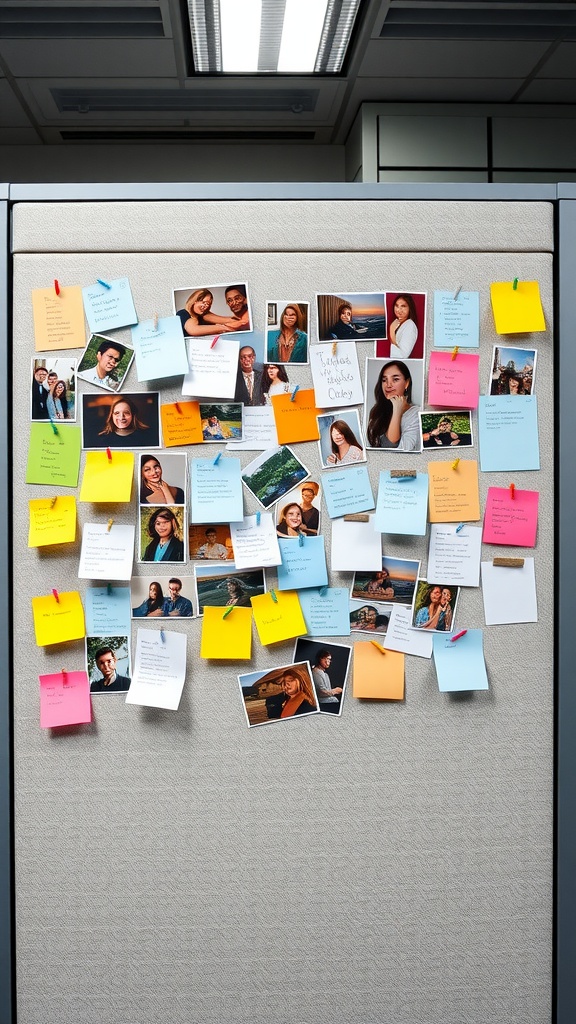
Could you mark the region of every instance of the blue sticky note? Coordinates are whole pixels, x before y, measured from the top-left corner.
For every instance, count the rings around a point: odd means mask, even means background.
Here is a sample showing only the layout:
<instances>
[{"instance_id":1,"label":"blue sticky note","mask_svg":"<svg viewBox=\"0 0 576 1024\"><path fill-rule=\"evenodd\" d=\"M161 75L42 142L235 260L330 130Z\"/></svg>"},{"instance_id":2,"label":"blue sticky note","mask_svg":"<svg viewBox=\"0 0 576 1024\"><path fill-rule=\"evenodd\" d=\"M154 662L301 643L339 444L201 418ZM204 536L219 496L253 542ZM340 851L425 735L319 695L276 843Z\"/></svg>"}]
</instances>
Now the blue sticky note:
<instances>
[{"instance_id":1,"label":"blue sticky note","mask_svg":"<svg viewBox=\"0 0 576 1024\"><path fill-rule=\"evenodd\" d=\"M278 590L298 590L302 588L327 586L328 581L325 552L324 536L303 538L302 545L297 538L292 539L280 538L279 543L282 561L277 570L278 582Z\"/></svg>"},{"instance_id":2,"label":"blue sticky note","mask_svg":"<svg viewBox=\"0 0 576 1024\"><path fill-rule=\"evenodd\" d=\"M337 518L344 515L372 510L374 506L374 498L366 465L351 468L323 473L322 480L325 498L330 518Z\"/></svg>"},{"instance_id":3,"label":"blue sticky note","mask_svg":"<svg viewBox=\"0 0 576 1024\"><path fill-rule=\"evenodd\" d=\"M440 692L487 690L489 687L483 651L483 631L479 629L470 629L454 643L446 634L433 633L433 654Z\"/></svg>"},{"instance_id":4,"label":"blue sticky note","mask_svg":"<svg viewBox=\"0 0 576 1024\"><path fill-rule=\"evenodd\" d=\"M96 333L132 325L138 322L128 278L110 280L103 278L110 287L98 282L82 288L83 303L90 331Z\"/></svg>"},{"instance_id":5,"label":"blue sticky note","mask_svg":"<svg viewBox=\"0 0 576 1024\"><path fill-rule=\"evenodd\" d=\"M537 397L533 395L526 396L516 395L480 396L478 411L480 456L481 470L485 472L496 471L507 471L540 470L537 412Z\"/></svg>"},{"instance_id":6,"label":"blue sticky note","mask_svg":"<svg viewBox=\"0 0 576 1024\"><path fill-rule=\"evenodd\" d=\"M191 496L191 522L203 524L242 521L244 517L240 459L222 456L218 459L192 459L190 466Z\"/></svg>"},{"instance_id":7,"label":"blue sticky note","mask_svg":"<svg viewBox=\"0 0 576 1024\"><path fill-rule=\"evenodd\" d=\"M132 329L132 336L139 382L187 374L189 367L181 321L177 315L158 319L158 328L154 330L154 321L150 320L138 323Z\"/></svg>"},{"instance_id":8,"label":"blue sticky note","mask_svg":"<svg viewBox=\"0 0 576 1024\"><path fill-rule=\"evenodd\" d=\"M85 618L87 635L105 636L124 635L130 634L131 609L130 602L130 587L113 586L87 588L85 599Z\"/></svg>"},{"instance_id":9,"label":"blue sticky note","mask_svg":"<svg viewBox=\"0 0 576 1024\"><path fill-rule=\"evenodd\" d=\"M342 636L350 634L349 602L350 595L348 589L329 587L299 590L299 598L307 629L307 636Z\"/></svg>"},{"instance_id":10,"label":"blue sticky note","mask_svg":"<svg viewBox=\"0 0 576 1024\"><path fill-rule=\"evenodd\" d=\"M389 471L381 471L380 475L376 511L373 522L374 528L381 533L391 533L424 536L426 532L428 492L428 474L418 473L416 477L404 478L392 478Z\"/></svg>"},{"instance_id":11,"label":"blue sticky note","mask_svg":"<svg viewBox=\"0 0 576 1024\"><path fill-rule=\"evenodd\" d=\"M456 288L451 292L435 290L434 295L434 347L479 347L480 337L479 325L480 321L479 300L479 293L475 291L459 291L458 298L454 299Z\"/></svg>"}]
</instances>

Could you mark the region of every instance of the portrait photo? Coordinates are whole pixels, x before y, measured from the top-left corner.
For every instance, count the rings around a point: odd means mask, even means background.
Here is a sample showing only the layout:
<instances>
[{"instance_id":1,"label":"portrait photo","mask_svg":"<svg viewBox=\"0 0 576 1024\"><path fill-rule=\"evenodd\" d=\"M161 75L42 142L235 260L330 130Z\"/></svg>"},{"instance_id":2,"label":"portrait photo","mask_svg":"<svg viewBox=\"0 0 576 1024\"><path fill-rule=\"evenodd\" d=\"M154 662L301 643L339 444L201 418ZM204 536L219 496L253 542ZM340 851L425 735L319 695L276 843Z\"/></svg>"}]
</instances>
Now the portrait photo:
<instances>
[{"instance_id":1,"label":"portrait photo","mask_svg":"<svg viewBox=\"0 0 576 1024\"><path fill-rule=\"evenodd\" d=\"M375 600L398 605L412 606L416 586L420 570L420 561L392 557L384 554L382 560L382 570L373 572L365 571L359 571L355 572L351 589L351 598L367 601Z\"/></svg>"},{"instance_id":2,"label":"portrait photo","mask_svg":"<svg viewBox=\"0 0 576 1024\"><path fill-rule=\"evenodd\" d=\"M216 336L228 333L251 331L252 325L250 303L247 284L243 282L202 286L196 286L173 289L173 311L181 320L184 337L197 337Z\"/></svg>"},{"instance_id":3,"label":"portrait photo","mask_svg":"<svg viewBox=\"0 0 576 1024\"><path fill-rule=\"evenodd\" d=\"M321 485L314 480L306 479L301 485L287 493L276 507L276 528L278 537L298 537L301 533L305 536L317 536L320 532L321 500Z\"/></svg>"},{"instance_id":4,"label":"portrait photo","mask_svg":"<svg viewBox=\"0 0 576 1024\"><path fill-rule=\"evenodd\" d=\"M286 300L267 301L266 362L278 364L295 363L304 364L308 363L309 328L309 303L304 301Z\"/></svg>"},{"instance_id":5,"label":"portrait photo","mask_svg":"<svg viewBox=\"0 0 576 1024\"><path fill-rule=\"evenodd\" d=\"M286 364L277 363L265 363L262 370L261 385L261 390L262 404L272 406L272 396L280 394L288 394L294 389L291 386L288 372L289 368Z\"/></svg>"},{"instance_id":6,"label":"portrait photo","mask_svg":"<svg viewBox=\"0 0 576 1024\"><path fill-rule=\"evenodd\" d=\"M204 606L224 607L251 607L251 598L266 593L266 586L264 569L237 570L233 562L225 568L220 565L198 565L194 567L194 572L196 588L196 599L197 614L202 616Z\"/></svg>"},{"instance_id":7,"label":"portrait photo","mask_svg":"<svg viewBox=\"0 0 576 1024\"><path fill-rule=\"evenodd\" d=\"M268 380L264 365L265 357L265 340L264 333L253 331L240 340L236 381L234 396L234 401L250 407L259 406L266 404L266 397L263 389Z\"/></svg>"},{"instance_id":8,"label":"portrait photo","mask_svg":"<svg viewBox=\"0 0 576 1024\"><path fill-rule=\"evenodd\" d=\"M318 332L318 341L351 340L363 341L374 340L386 337L386 314L384 293L342 293L335 294L317 294Z\"/></svg>"},{"instance_id":9,"label":"portrait photo","mask_svg":"<svg viewBox=\"0 0 576 1024\"><path fill-rule=\"evenodd\" d=\"M76 398L76 360L64 357L47 356L32 359L31 376L31 420L75 421L77 405Z\"/></svg>"},{"instance_id":10,"label":"portrait photo","mask_svg":"<svg viewBox=\"0 0 576 1024\"><path fill-rule=\"evenodd\" d=\"M131 585L131 605L133 618L189 618L193 616L193 604L194 582L193 577L189 576L156 575L152 577L132 576Z\"/></svg>"},{"instance_id":11,"label":"portrait photo","mask_svg":"<svg viewBox=\"0 0 576 1024\"><path fill-rule=\"evenodd\" d=\"M130 646L129 636L87 636L85 641L86 669L89 678L91 694L96 693L126 693L130 687L131 677Z\"/></svg>"},{"instance_id":12,"label":"portrait photo","mask_svg":"<svg viewBox=\"0 0 576 1024\"><path fill-rule=\"evenodd\" d=\"M94 334L89 340L80 360L78 368L78 375L79 379L102 388L108 391L117 392L121 389L122 384L134 357L133 347L125 342L120 342L109 336Z\"/></svg>"},{"instance_id":13,"label":"portrait photo","mask_svg":"<svg viewBox=\"0 0 576 1024\"><path fill-rule=\"evenodd\" d=\"M404 452L421 450L421 443L419 413L423 402L424 374L424 363L420 360L386 360L366 358L365 381L364 431L368 449L382 448Z\"/></svg>"},{"instance_id":14,"label":"portrait photo","mask_svg":"<svg viewBox=\"0 0 576 1024\"><path fill-rule=\"evenodd\" d=\"M494 395L531 395L534 391L534 383L536 364L537 350L498 345L493 348L492 366L489 384L489 394Z\"/></svg>"},{"instance_id":15,"label":"portrait photo","mask_svg":"<svg viewBox=\"0 0 576 1024\"><path fill-rule=\"evenodd\" d=\"M285 665L265 671L259 671L238 675L241 695L247 720L249 727L263 725L275 721L318 713L319 706L314 687L310 665L307 661Z\"/></svg>"},{"instance_id":16,"label":"portrait photo","mask_svg":"<svg viewBox=\"0 0 576 1024\"><path fill-rule=\"evenodd\" d=\"M352 632L363 632L383 635L387 632L391 610L391 604L378 602L374 600L366 601L350 599L350 628Z\"/></svg>"},{"instance_id":17,"label":"portrait photo","mask_svg":"<svg viewBox=\"0 0 576 1024\"><path fill-rule=\"evenodd\" d=\"M243 403L214 403L200 403L199 408L201 420L202 435L204 442L211 442L237 440L243 440Z\"/></svg>"},{"instance_id":18,"label":"portrait photo","mask_svg":"<svg viewBox=\"0 0 576 1024\"><path fill-rule=\"evenodd\" d=\"M417 584L413 610L412 627L437 632L453 632L455 628L455 619L456 607L460 591L459 587L420 579Z\"/></svg>"},{"instance_id":19,"label":"portrait photo","mask_svg":"<svg viewBox=\"0 0 576 1024\"><path fill-rule=\"evenodd\" d=\"M158 457L154 454L142 453L139 458L139 499L141 505L184 505L186 489L186 455L182 453L168 453L163 451Z\"/></svg>"},{"instance_id":20,"label":"portrait photo","mask_svg":"<svg viewBox=\"0 0 576 1024\"><path fill-rule=\"evenodd\" d=\"M161 562L165 563L174 562L181 563L185 561L185 530L186 512L185 507L180 505L162 506L142 506L140 508L139 543L139 555L138 560L142 562Z\"/></svg>"},{"instance_id":21,"label":"portrait photo","mask_svg":"<svg viewBox=\"0 0 576 1024\"><path fill-rule=\"evenodd\" d=\"M189 560L197 559L216 561L233 561L234 554L229 524L189 524Z\"/></svg>"},{"instance_id":22,"label":"portrait photo","mask_svg":"<svg viewBox=\"0 0 576 1024\"><path fill-rule=\"evenodd\" d=\"M352 651L349 646L338 644L321 642L305 638L298 638L295 645L294 662L307 662L311 668L313 684L321 713L336 715L341 715Z\"/></svg>"},{"instance_id":23,"label":"portrait photo","mask_svg":"<svg viewBox=\"0 0 576 1024\"><path fill-rule=\"evenodd\" d=\"M281 445L263 452L242 469L241 477L244 484L264 508L269 508L298 484L309 476L309 472L287 445Z\"/></svg>"},{"instance_id":24,"label":"portrait photo","mask_svg":"<svg viewBox=\"0 0 576 1024\"><path fill-rule=\"evenodd\" d=\"M82 448L87 449L117 449L156 448L160 446L159 392L144 392L117 396L91 393L82 395Z\"/></svg>"},{"instance_id":25,"label":"portrait photo","mask_svg":"<svg viewBox=\"0 0 576 1024\"><path fill-rule=\"evenodd\" d=\"M375 348L375 357L387 359L425 359L426 314L427 292L389 292L385 295L387 331L386 336L376 341Z\"/></svg>"},{"instance_id":26,"label":"portrait photo","mask_svg":"<svg viewBox=\"0 0 576 1024\"><path fill-rule=\"evenodd\" d=\"M318 428L320 436L319 445L321 463L323 469L339 468L343 466L365 462L367 459L358 410L354 409L346 409L323 414L317 417Z\"/></svg>"},{"instance_id":27,"label":"portrait photo","mask_svg":"<svg viewBox=\"0 0 576 1024\"><path fill-rule=\"evenodd\" d=\"M446 447L456 447L461 448L473 446L471 416L471 411L461 411L449 410L444 412L420 413L422 449Z\"/></svg>"}]
</instances>

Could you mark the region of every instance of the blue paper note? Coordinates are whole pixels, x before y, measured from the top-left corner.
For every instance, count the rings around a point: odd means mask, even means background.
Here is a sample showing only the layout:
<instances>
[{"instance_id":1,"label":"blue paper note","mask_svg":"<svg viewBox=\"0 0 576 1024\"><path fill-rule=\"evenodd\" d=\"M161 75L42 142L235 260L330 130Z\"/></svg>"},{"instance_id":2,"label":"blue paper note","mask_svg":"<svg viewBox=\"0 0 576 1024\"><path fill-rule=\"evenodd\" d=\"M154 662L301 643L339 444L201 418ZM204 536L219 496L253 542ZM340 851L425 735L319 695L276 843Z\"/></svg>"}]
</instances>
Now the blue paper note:
<instances>
[{"instance_id":1,"label":"blue paper note","mask_svg":"<svg viewBox=\"0 0 576 1024\"><path fill-rule=\"evenodd\" d=\"M540 469L536 396L503 395L501 396L481 396L478 409L480 457L481 469L483 472L536 470Z\"/></svg>"},{"instance_id":2,"label":"blue paper note","mask_svg":"<svg viewBox=\"0 0 576 1024\"><path fill-rule=\"evenodd\" d=\"M303 538L303 543L299 544L299 539L279 539L279 545L282 558L282 563L277 568L278 582L278 590L298 590L302 588L327 586L328 581L325 552L324 536Z\"/></svg>"},{"instance_id":3,"label":"blue paper note","mask_svg":"<svg viewBox=\"0 0 576 1024\"><path fill-rule=\"evenodd\" d=\"M129 635L131 618L130 591L129 587L111 586L108 593L108 586L87 588L85 598L85 618L87 635L104 636Z\"/></svg>"},{"instance_id":4,"label":"blue paper note","mask_svg":"<svg viewBox=\"0 0 576 1024\"><path fill-rule=\"evenodd\" d=\"M110 287L108 288L98 282L82 288L83 303L90 331L96 333L132 325L137 323L137 318L128 278L122 278L114 280L103 278Z\"/></svg>"},{"instance_id":5,"label":"blue paper note","mask_svg":"<svg viewBox=\"0 0 576 1024\"><path fill-rule=\"evenodd\" d=\"M363 512L374 509L374 498L369 478L368 467L364 465L322 474L322 481L329 517L336 518L348 514Z\"/></svg>"},{"instance_id":6,"label":"blue paper note","mask_svg":"<svg viewBox=\"0 0 576 1024\"><path fill-rule=\"evenodd\" d=\"M192 459L190 466L191 494L191 522L203 524L242 521L244 517L240 459L222 456L216 464L215 459Z\"/></svg>"},{"instance_id":7,"label":"blue paper note","mask_svg":"<svg viewBox=\"0 0 576 1024\"><path fill-rule=\"evenodd\" d=\"M350 634L349 606L349 590L344 588L331 588L300 589L299 594L300 603L309 636L342 636Z\"/></svg>"},{"instance_id":8,"label":"blue paper note","mask_svg":"<svg viewBox=\"0 0 576 1024\"><path fill-rule=\"evenodd\" d=\"M374 528L383 533L391 533L424 536L426 532L428 492L428 474L418 473L415 478L391 478L390 471L381 471L380 476L376 510L374 518Z\"/></svg>"},{"instance_id":9,"label":"blue paper note","mask_svg":"<svg viewBox=\"0 0 576 1024\"><path fill-rule=\"evenodd\" d=\"M158 329L154 330L154 320L137 323L132 329L132 336L139 382L187 374L189 369L184 337L180 318L175 316L158 319Z\"/></svg>"},{"instance_id":10,"label":"blue paper note","mask_svg":"<svg viewBox=\"0 0 576 1024\"><path fill-rule=\"evenodd\" d=\"M470 629L454 643L445 635L436 633L433 637L433 653L440 692L485 690L489 687L483 651L483 631L479 629Z\"/></svg>"},{"instance_id":11,"label":"blue paper note","mask_svg":"<svg viewBox=\"0 0 576 1024\"><path fill-rule=\"evenodd\" d=\"M435 290L434 295L434 347L479 347L480 338L479 333L479 292L460 291L455 301L454 296L456 289L452 292Z\"/></svg>"}]
</instances>

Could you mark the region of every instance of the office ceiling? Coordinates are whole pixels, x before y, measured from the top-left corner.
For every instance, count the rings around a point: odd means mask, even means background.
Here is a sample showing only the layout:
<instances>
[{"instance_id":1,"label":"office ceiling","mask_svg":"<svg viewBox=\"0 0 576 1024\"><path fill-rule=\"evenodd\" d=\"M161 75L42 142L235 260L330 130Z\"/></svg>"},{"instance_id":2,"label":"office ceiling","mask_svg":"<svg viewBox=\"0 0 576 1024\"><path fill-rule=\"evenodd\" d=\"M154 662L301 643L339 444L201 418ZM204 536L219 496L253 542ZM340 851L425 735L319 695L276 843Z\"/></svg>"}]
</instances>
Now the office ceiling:
<instances>
[{"instance_id":1,"label":"office ceiling","mask_svg":"<svg viewBox=\"0 0 576 1024\"><path fill-rule=\"evenodd\" d=\"M0 143L4 145L174 141L304 141L343 144L361 102L556 104L576 104L576 2L494 0L364 0L343 75L323 77L261 76L201 76L194 73L185 0L0 0ZM237 0L240 18L243 0Z\"/></svg>"}]
</instances>

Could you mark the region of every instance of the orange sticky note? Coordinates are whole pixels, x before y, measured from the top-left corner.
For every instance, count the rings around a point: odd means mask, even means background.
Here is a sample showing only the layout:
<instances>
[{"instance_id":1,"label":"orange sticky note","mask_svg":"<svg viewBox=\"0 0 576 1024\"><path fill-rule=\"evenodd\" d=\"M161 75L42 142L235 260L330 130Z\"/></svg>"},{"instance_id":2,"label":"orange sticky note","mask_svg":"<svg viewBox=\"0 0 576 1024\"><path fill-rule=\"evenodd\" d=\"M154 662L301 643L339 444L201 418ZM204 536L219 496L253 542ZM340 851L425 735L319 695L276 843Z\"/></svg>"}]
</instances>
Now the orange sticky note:
<instances>
[{"instance_id":1,"label":"orange sticky note","mask_svg":"<svg viewBox=\"0 0 576 1024\"><path fill-rule=\"evenodd\" d=\"M231 606L231 610L215 607L204 606L203 612L202 631L200 653L201 658L212 659L250 659L251 655L252 625L252 610L248 608Z\"/></svg>"},{"instance_id":2,"label":"orange sticky note","mask_svg":"<svg viewBox=\"0 0 576 1024\"><path fill-rule=\"evenodd\" d=\"M318 440L320 436L316 417L321 412L316 406L315 393L314 389L298 390L293 401L290 394L273 395L271 399L273 408L279 444L287 444L306 441Z\"/></svg>"},{"instance_id":3,"label":"orange sticky note","mask_svg":"<svg viewBox=\"0 0 576 1024\"><path fill-rule=\"evenodd\" d=\"M540 295L538 282L518 280L516 290L512 280L505 282L495 282L490 285L490 293L496 331L499 334L534 332L545 331L546 325Z\"/></svg>"},{"instance_id":4,"label":"orange sticky note","mask_svg":"<svg viewBox=\"0 0 576 1024\"><path fill-rule=\"evenodd\" d=\"M403 653L387 650L385 655L369 641L354 643L353 684L353 697L358 698L397 700L404 700L404 673L405 657Z\"/></svg>"},{"instance_id":5,"label":"orange sticky note","mask_svg":"<svg viewBox=\"0 0 576 1024\"><path fill-rule=\"evenodd\" d=\"M105 451L87 452L79 500L83 502L130 502L134 471L134 452L114 451L111 460Z\"/></svg>"},{"instance_id":6,"label":"orange sticky note","mask_svg":"<svg viewBox=\"0 0 576 1024\"><path fill-rule=\"evenodd\" d=\"M429 521L433 523L475 521L480 519L480 506L477 461L458 458L457 468L452 468L452 461L432 462L428 463L429 483Z\"/></svg>"},{"instance_id":7,"label":"orange sticky note","mask_svg":"<svg viewBox=\"0 0 576 1024\"><path fill-rule=\"evenodd\" d=\"M277 601L273 599L271 592L250 598L260 642L265 645L289 639L306 633L307 629L297 593L293 591L281 591L275 590Z\"/></svg>"},{"instance_id":8,"label":"orange sticky note","mask_svg":"<svg viewBox=\"0 0 576 1024\"><path fill-rule=\"evenodd\" d=\"M79 592L64 592L58 594L58 601L54 595L33 597L32 602L36 642L39 647L83 638L85 634L84 613Z\"/></svg>"},{"instance_id":9,"label":"orange sticky note","mask_svg":"<svg viewBox=\"0 0 576 1024\"><path fill-rule=\"evenodd\" d=\"M161 404L161 411L162 431L164 447L168 447L202 443L203 439L199 406L198 402L184 401L172 404Z\"/></svg>"},{"instance_id":10,"label":"orange sticky note","mask_svg":"<svg viewBox=\"0 0 576 1024\"><path fill-rule=\"evenodd\" d=\"M60 295L56 294L55 287L32 290L32 301L35 343L35 351L49 351L84 347L86 343L86 334L81 286L60 287Z\"/></svg>"}]
</instances>

